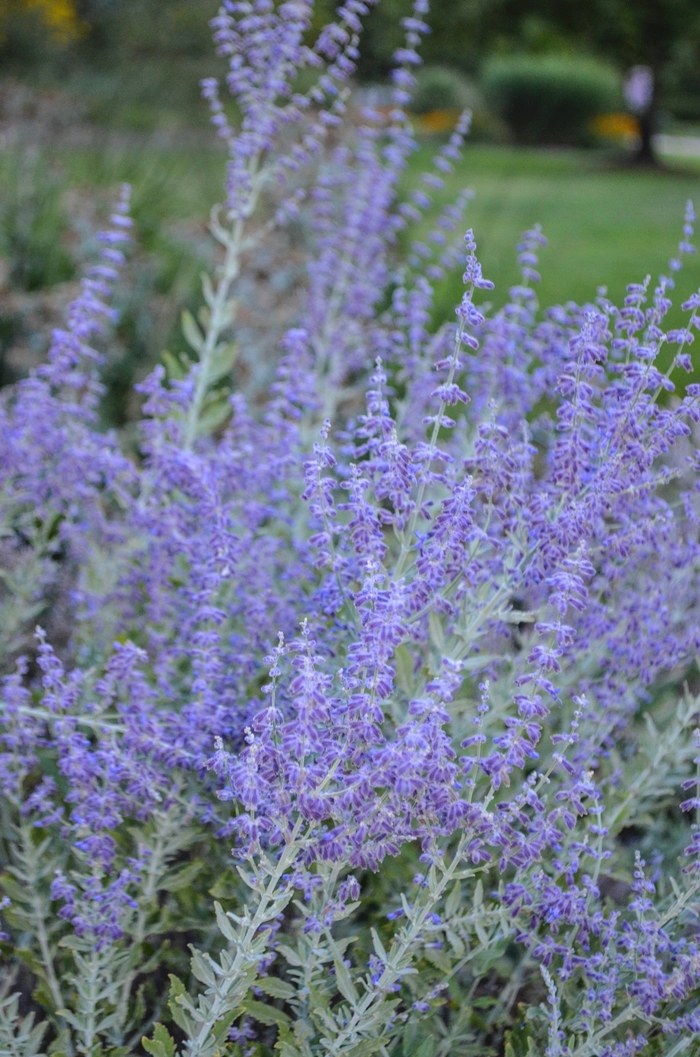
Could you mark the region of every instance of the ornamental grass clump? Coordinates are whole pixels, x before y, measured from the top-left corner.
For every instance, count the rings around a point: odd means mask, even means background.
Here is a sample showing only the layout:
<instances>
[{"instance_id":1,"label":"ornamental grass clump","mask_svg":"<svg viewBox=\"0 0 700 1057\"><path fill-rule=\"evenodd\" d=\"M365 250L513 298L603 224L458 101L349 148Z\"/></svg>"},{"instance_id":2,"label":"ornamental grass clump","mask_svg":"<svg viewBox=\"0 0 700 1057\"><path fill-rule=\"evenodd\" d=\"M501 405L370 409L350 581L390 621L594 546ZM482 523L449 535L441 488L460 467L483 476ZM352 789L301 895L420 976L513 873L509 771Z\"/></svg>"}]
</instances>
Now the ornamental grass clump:
<instances>
[{"instance_id":1,"label":"ornamental grass clump","mask_svg":"<svg viewBox=\"0 0 700 1057\"><path fill-rule=\"evenodd\" d=\"M698 733L700 385L682 385L700 315L700 292L684 300L685 326L667 328L674 280L693 244L692 205L667 276L631 284L620 307L601 291L593 303L540 310L534 291L542 232L528 231L517 248L522 276L503 309L491 310L472 231L461 237L467 194L441 212L428 239L400 257L398 236L425 211L460 153L467 115L405 202L398 187L415 144L406 114L428 0L416 0L393 76L393 107L347 120L348 92L366 3L351 0L313 37L310 1L228 0L212 23L216 45L229 60L235 124L211 79L202 88L228 152L225 202L211 215L221 263L203 283L203 307L183 322L193 361L157 368L139 387L144 410L138 451L98 428L102 351L113 312L108 303L129 243L128 188L120 196L100 253L43 366L2 394L2 704L1 719L3 979L0 1003L0 1053L9 1055L337 1057L478 1055L596 1057L694 1053L700 1040L700 737ZM237 289L250 252L276 226L294 222L309 250L304 308L283 341L266 401L223 388L236 360ZM454 324L431 326L434 282L457 266L465 276Z\"/></svg>"}]
</instances>

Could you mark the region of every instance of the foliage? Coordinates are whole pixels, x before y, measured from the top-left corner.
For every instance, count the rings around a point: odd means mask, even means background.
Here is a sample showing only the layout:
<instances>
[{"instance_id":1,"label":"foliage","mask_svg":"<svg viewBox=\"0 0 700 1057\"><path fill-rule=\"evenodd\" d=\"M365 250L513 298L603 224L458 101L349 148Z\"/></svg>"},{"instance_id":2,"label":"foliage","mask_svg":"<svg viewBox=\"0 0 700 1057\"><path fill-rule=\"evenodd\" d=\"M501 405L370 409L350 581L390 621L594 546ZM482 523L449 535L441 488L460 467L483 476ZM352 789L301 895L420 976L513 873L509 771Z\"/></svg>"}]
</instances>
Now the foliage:
<instances>
[{"instance_id":1,"label":"foliage","mask_svg":"<svg viewBox=\"0 0 700 1057\"><path fill-rule=\"evenodd\" d=\"M596 115L615 110L619 102L619 82L613 70L591 60L568 57L538 57L519 56L494 59L487 64L483 76L484 91L490 104L511 128L518 142L528 144L573 145L583 143L590 134L589 124Z\"/></svg>"},{"instance_id":2,"label":"foliage","mask_svg":"<svg viewBox=\"0 0 700 1057\"><path fill-rule=\"evenodd\" d=\"M459 111L469 106L473 107L477 99L475 89L466 79L450 68L437 66L424 66L418 72L416 78L416 86L411 103L411 110L419 115L437 110L447 110L454 109Z\"/></svg>"},{"instance_id":3,"label":"foliage","mask_svg":"<svg viewBox=\"0 0 700 1057\"><path fill-rule=\"evenodd\" d=\"M654 161L653 136L661 111L669 110L681 118L689 118L697 107L696 88L691 71L697 68L700 51L700 10L694 0L642 0L632 3L626 0L504 0L497 7L502 24L518 28L510 35L512 44L535 18L541 27L540 37L559 34L571 53L582 50L609 59L621 73L631 66L641 64L650 68L654 77L654 92L648 112L641 116L642 133L639 150L639 160Z\"/></svg>"},{"instance_id":4,"label":"foliage","mask_svg":"<svg viewBox=\"0 0 700 1057\"><path fill-rule=\"evenodd\" d=\"M441 0L431 19L433 30L424 48L426 61L450 66L471 76L477 76L488 57L507 54L593 56L611 62L620 73L637 64L647 65L654 70L656 88L651 129L660 112L669 112L682 120L697 120L700 96L696 75L700 53L700 7L692 0L476 0ZM389 0L369 15L369 38L361 67L366 76L380 77L388 70L392 51L398 44L399 21L409 7L409 0Z\"/></svg>"},{"instance_id":5,"label":"foliage","mask_svg":"<svg viewBox=\"0 0 700 1057\"><path fill-rule=\"evenodd\" d=\"M130 239L129 190L123 188L101 248L43 365L1 394L2 726L0 759L4 985L0 1003L0 1050L13 1056L88 1055L347 1057L520 1053L573 1057L679 1054L698 1044L700 980L700 745L697 691L700 385L677 390L700 319L700 292L684 301L685 326L667 326L675 277L692 249L694 210L687 206L681 242L663 277L630 284L621 307L605 297L540 312L534 290L543 235L536 226L518 244L519 281L502 309L492 310L472 231L460 237L466 194L440 211L433 233L398 258L399 234L427 210L460 152L466 116L406 200L397 191L415 142L406 113L427 4L418 0L394 64L392 108L347 121L345 84L353 71L363 4L349 0L310 45L311 4L231 0L212 23L237 109L231 118L211 78L202 87L228 155L224 201L210 220L219 255L198 312L182 317L189 358L170 356L138 386L145 401L136 455L98 427L102 387L96 339L115 317L111 301ZM225 387L242 347L237 321L247 263L277 226L306 223L307 279L297 324L286 331L267 396ZM430 327L433 288L460 261L465 273L455 323ZM55 626L60 609L66 635L55 643L36 624ZM319 75L306 94L295 91L300 68ZM674 348L667 373L658 368L663 346Z\"/></svg>"},{"instance_id":6,"label":"foliage","mask_svg":"<svg viewBox=\"0 0 700 1057\"><path fill-rule=\"evenodd\" d=\"M61 206L59 182L44 166L36 153L28 152L18 159L4 180L5 198L0 208L0 252L10 260L9 282L13 287L31 291L71 278L73 273L73 265L62 243L65 220Z\"/></svg>"},{"instance_id":7,"label":"foliage","mask_svg":"<svg viewBox=\"0 0 700 1057\"><path fill-rule=\"evenodd\" d=\"M45 27L55 39L64 42L77 38L84 32L85 27L72 0L2 0L0 7L0 27L14 16L38 17L42 20Z\"/></svg>"}]
</instances>

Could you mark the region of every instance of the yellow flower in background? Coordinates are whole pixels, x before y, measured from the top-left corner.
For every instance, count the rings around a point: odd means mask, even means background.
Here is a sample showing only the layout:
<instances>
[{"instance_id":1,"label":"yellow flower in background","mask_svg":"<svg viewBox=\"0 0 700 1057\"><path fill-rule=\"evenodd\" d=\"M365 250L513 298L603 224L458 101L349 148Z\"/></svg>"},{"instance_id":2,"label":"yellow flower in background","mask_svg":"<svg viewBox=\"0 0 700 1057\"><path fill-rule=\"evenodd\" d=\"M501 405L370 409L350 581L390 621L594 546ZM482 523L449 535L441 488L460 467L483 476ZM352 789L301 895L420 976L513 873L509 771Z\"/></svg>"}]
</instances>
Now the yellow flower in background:
<instances>
[{"instance_id":1,"label":"yellow flower in background","mask_svg":"<svg viewBox=\"0 0 700 1057\"><path fill-rule=\"evenodd\" d=\"M448 131L452 131L460 115L460 111L456 109L438 109L414 117L413 121L419 132L427 134L436 134Z\"/></svg>"},{"instance_id":2,"label":"yellow flower in background","mask_svg":"<svg viewBox=\"0 0 700 1057\"><path fill-rule=\"evenodd\" d=\"M85 32L86 26L79 17L73 0L0 0L0 39L2 35L2 24L12 15L20 14L38 15L54 38L63 42L67 42L80 36Z\"/></svg>"},{"instance_id":3,"label":"yellow flower in background","mask_svg":"<svg viewBox=\"0 0 700 1057\"><path fill-rule=\"evenodd\" d=\"M625 143L634 141L639 137L640 131L638 119L629 114L620 112L599 115L593 119L592 129L595 133L603 138Z\"/></svg>"}]
</instances>

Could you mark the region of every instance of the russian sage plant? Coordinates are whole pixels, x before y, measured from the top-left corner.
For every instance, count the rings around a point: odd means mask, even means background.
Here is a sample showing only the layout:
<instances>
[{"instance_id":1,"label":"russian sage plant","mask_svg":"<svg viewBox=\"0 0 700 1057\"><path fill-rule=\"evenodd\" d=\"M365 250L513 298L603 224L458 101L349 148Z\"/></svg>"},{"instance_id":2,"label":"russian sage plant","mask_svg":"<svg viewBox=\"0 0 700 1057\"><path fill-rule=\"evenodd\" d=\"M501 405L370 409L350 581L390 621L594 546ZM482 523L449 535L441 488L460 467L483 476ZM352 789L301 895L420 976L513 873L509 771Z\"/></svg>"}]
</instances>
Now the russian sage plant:
<instances>
[{"instance_id":1,"label":"russian sage plant","mask_svg":"<svg viewBox=\"0 0 700 1057\"><path fill-rule=\"evenodd\" d=\"M221 263L203 283L203 308L183 321L192 362L168 361L140 385L143 415L138 452L98 428L101 352L113 313L108 303L129 241L128 188L119 197L101 252L43 366L1 394L2 723L0 737L3 975L0 990L0 1054L9 1055L334 1057L478 1055L596 1057L696 1053L700 1042L700 737L698 733L700 386L681 384L700 319L700 292L685 300L686 326L667 328L674 277L693 248L692 205L668 275L631 284L620 307L600 292L594 303L540 310L535 296L540 229L525 232L518 250L522 278L501 310L491 310L472 232L461 238L467 193L440 213L427 240L401 251L460 152L467 114L406 201L398 193L415 142L406 114L428 0L416 0L395 63L392 107L358 114L349 92L366 2L348 0L320 31L309 0L227 0L212 24L216 46L228 58L235 122L211 79L202 88L228 152L225 200L211 215ZM298 225L309 253L303 311L282 342L265 402L224 388L237 358L237 293L252 248L289 222ZM453 324L431 325L434 282L459 265L465 289Z\"/></svg>"}]
</instances>

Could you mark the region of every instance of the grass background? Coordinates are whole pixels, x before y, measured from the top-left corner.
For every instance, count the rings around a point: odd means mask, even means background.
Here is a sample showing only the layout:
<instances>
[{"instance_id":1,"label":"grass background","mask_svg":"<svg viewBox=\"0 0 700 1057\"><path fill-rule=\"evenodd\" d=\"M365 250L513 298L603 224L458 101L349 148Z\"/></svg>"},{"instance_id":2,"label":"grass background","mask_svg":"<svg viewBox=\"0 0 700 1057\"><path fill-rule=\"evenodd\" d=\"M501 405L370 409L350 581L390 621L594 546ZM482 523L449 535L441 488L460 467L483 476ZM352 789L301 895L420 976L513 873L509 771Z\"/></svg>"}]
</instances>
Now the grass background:
<instances>
[{"instance_id":1,"label":"grass background","mask_svg":"<svg viewBox=\"0 0 700 1057\"><path fill-rule=\"evenodd\" d=\"M118 426L132 416L125 401L132 386L159 359L165 346L175 352L185 348L178 329L181 308L196 309L201 302L199 274L214 265L213 246L206 233L206 217L221 193L226 156L203 131L199 141L155 145L148 135L106 138L101 146L37 149L32 156L33 181L26 178L26 160L16 148L0 154L0 258L15 254L58 255L37 286L67 279L63 233L71 227L68 204L98 194L107 203L121 181L133 184L133 207L141 266L129 279L133 289L121 292L120 352L111 363L109 383L116 393L107 417ZM441 192L434 194L435 207L455 198L464 186L475 193L467 209L466 224L474 229L484 273L497 284L489 300L496 306L503 304L518 276L515 248L521 232L539 222L550 243L541 252L538 298L543 307L572 300L582 304L593 299L601 285L619 302L627 283L668 272L668 262L680 238L686 201L693 198L700 213L700 159L668 159L667 171L635 170L620 164L620 159L604 152L529 149L471 143ZM679 303L700 286L700 254L688 260L678 280L671 322L678 326L683 318ZM461 294L461 276L458 272L439 284L435 305L435 322L451 317ZM435 145L425 141L405 177L405 191L428 168ZM89 238L77 248L73 223L75 275L96 248ZM18 210L25 216L19 242L8 237ZM0 292L0 335L13 336L12 321L3 320L2 296ZM420 236L428 221L408 233Z\"/></svg>"},{"instance_id":2,"label":"grass background","mask_svg":"<svg viewBox=\"0 0 700 1057\"><path fill-rule=\"evenodd\" d=\"M447 178L445 189L435 201L453 200L457 191L466 185L476 192L465 219L474 230L484 274L497 284L491 299L496 306L505 303L509 287L519 280L515 248L521 232L540 222L549 244L541 251L538 299L543 307L572 300L580 304L594 299L599 286L607 286L610 298L620 301L627 284L668 272L668 257L676 254L687 199L693 199L700 214L700 160L668 159L668 171L633 170L616 164L609 155L580 151L550 151L476 145L467 147L460 167ZM700 254L687 260L677 284L679 301L700 286ZM459 276L442 283L436 305L440 313L447 313L461 294ZM413 169L428 164L427 152L414 162ZM680 320L682 313L675 308L673 317Z\"/></svg>"}]
</instances>

